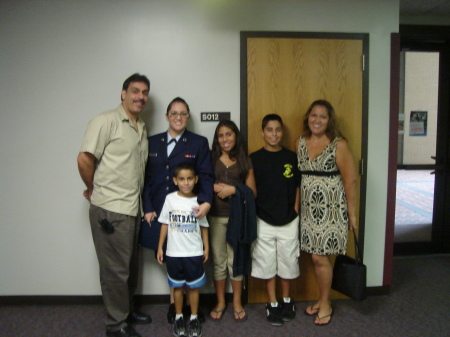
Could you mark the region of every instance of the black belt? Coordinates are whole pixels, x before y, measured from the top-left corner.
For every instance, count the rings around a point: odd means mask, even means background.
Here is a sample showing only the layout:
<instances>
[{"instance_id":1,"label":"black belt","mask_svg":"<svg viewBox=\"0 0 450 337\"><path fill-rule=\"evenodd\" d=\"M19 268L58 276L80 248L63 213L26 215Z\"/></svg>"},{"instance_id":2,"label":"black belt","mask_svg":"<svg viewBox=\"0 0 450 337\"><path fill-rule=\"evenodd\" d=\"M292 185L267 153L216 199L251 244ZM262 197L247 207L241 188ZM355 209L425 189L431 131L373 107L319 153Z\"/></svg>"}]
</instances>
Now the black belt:
<instances>
[{"instance_id":1,"label":"black belt","mask_svg":"<svg viewBox=\"0 0 450 337\"><path fill-rule=\"evenodd\" d=\"M340 175L340 171L338 170L334 171L327 172L323 171L302 171L300 172L302 175L306 175L323 176L333 176Z\"/></svg>"}]
</instances>

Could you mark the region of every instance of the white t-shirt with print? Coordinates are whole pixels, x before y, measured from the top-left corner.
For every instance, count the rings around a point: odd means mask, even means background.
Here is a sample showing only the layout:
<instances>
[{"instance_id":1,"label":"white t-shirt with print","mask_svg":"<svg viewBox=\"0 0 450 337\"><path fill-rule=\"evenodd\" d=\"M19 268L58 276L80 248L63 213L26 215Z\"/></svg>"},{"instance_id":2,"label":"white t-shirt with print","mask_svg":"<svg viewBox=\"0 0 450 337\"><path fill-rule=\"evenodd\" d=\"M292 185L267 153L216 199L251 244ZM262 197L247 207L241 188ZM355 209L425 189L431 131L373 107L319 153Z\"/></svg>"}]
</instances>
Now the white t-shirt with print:
<instances>
[{"instance_id":1,"label":"white t-shirt with print","mask_svg":"<svg viewBox=\"0 0 450 337\"><path fill-rule=\"evenodd\" d=\"M200 226L205 227L210 227L205 216L199 219L195 218L192 208L198 206L197 197L185 197L178 195L178 190L167 195L158 221L162 224L168 224L167 246L166 255L173 257L182 257L203 256L203 244L201 236Z\"/></svg>"}]
</instances>

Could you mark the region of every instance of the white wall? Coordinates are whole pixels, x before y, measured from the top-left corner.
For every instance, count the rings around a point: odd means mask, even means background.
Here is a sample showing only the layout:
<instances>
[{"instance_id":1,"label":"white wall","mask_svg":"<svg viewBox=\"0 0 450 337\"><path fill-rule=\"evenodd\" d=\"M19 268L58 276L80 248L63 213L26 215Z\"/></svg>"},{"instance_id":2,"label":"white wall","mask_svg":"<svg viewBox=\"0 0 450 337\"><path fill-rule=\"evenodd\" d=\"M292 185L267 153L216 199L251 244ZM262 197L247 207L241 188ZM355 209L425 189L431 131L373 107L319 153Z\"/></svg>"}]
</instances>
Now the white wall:
<instances>
[{"instance_id":1,"label":"white wall","mask_svg":"<svg viewBox=\"0 0 450 337\"><path fill-rule=\"evenodd\" d=\"M183 0L122 1L54 0L7 0L0 3L0 76L0 145L1 149L0 178L1 201L0 206L0 295L99 295L98 268L87 217L88 205L82 196L83 185L77 171L76 158L88 121L100 112L118 105L121 85L126 77L137 71L148 75L152 82L149 104L145 117L151 134L166 130L164 115L166 104L178 94L190 103L193 114L190 129L212 139L213 128L211 123L200 123L198 113L202 111L230 111L232 117L239 125L240 89L239 61L240 57L239 32L245 30L370 33L369 144L365 255L369 286L382 286L384 249L388 145L390 34L398 31L398 0L348 1L325 0L321 1ZM166 294L167 288L164 273L147 250L144 254L143 294Z\"/></svg>"},{"instance_id":2,"label":"white wall","mask_svg":"<svg viewBox=\"0 0 450 337\"><path fill-rule=\"evenodd\" d=\"M431 157L436 155L437 128L438 108L439 74L439 62L440 56L439 52L417 52L405 51L404 92L404 123L403 146L403 160L402 164L406 165L421 164L434 164L435 162ZM410 133L411 127L411 115L413 111L427 111L426 131L426 135L417 136Z\"/></svg>"}]
</instances>

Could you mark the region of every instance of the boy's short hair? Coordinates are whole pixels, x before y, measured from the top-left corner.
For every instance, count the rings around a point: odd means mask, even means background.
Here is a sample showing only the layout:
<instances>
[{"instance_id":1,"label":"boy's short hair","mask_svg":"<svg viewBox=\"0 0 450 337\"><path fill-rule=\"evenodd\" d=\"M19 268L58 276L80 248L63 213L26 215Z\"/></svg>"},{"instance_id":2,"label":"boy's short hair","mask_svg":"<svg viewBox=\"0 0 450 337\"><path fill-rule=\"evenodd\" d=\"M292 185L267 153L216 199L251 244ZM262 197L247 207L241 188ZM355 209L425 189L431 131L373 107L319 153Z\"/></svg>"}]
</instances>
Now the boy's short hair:
<instances>
[{"instance_id":1,"label":"boy's short hair","mask_svg":"<svg viewBox=\"0 0 450 337\"><path fill-rule=\"evenodd\" d=\"M281 125L283 128L283 122L281 117L277 114L269 114L265 116L262 121L262 129L263 131L269 121L278 121Z\"/></svg>"},{"instance_id":2,"label":"boy's short hair","mask_svg":"<svg viewBox=\"0 0 450 337\"><path fill-rule=\"evenodd\" d=\"M193 176L197 176L197 174L194 166L188 163L181 163L177 164L174 170L173 177L176 178L182 169L183 170L189 170L195 175Z\"/></svg>"}]
</instances>

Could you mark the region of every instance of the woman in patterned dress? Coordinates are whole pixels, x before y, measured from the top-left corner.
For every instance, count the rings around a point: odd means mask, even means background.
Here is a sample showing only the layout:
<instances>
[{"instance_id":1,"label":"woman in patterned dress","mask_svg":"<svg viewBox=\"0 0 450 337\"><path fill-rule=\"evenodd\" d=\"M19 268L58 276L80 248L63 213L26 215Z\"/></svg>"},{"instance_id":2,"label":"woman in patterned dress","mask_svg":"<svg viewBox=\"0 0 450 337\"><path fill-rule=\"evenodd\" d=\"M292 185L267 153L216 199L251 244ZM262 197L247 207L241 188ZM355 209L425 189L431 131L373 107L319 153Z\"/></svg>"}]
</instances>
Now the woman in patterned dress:
<instances>
[{"instance_id":1,"label":"woman in patterned dress","mask_svg":"<svg viewBox=\"0 0 450 337\"><path fill-rule=\"evenodd\" d=\"M319 100L312 103L305 115L303 122L303 135L296 141L299 169L302 173L301 188L301 250L311 254L319 289L320 296L319 300L305 310L306 315L315 316L315 325L326 325L331 322L333 311L329 297L333 274L333 268L329 256L346 253L348 229L353 230L357 229L355 210L356 181L357 177L354 159L347 142L341 135L337 128L335 112L330 103L324 100Z\"/></svg>"}]
</instances>

